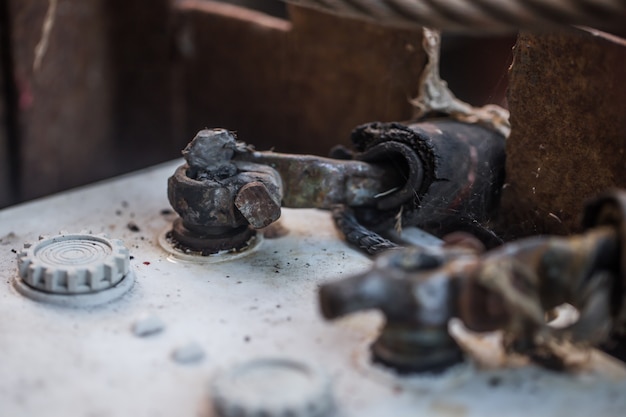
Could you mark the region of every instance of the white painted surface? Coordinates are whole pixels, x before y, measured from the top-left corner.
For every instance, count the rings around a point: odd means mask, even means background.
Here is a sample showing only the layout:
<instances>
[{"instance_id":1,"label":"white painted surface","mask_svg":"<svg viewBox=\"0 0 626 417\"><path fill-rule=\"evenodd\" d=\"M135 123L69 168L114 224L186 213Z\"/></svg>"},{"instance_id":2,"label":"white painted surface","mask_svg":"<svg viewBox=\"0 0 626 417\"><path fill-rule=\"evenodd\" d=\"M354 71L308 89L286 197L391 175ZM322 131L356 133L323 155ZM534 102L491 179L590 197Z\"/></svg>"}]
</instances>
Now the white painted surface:
<instances>
[{"instance_id":1,"label":"white painted surface","mask_svg":"<svg viewBox=\"0 0 626 417\"><path fill-rule=\"evenodd\" d=\"M166 179L180 162L176 161L140 173L0 211L0 417L8 416L151 416L213 416L209 389L214 376L236 363L260 357L296 357L316 364L331 376L340 415L345 416L596 416L623 416L626 411L626 383L624 367L594 352L580 371L567 374L554 373L502 358L494 334L483 338L466 337L481 365L462 365L439 377L400 377L368 361L368 349L382 321L376 312L356 314L329 324L318 315L316 288L319 284L368 269L371 261L340 240L327 213L313 210L284 210L282 222L290 234L277 239L267 239L250 255L224 263L172 262L158 243L158 237L174 216L160 213L169 207L166 197ZM133 256L131 267L137 279L133 288L117 301L95 308L66 308L25 299L11 284L16 275L16 254L25 242L35 242L39 235L54 235L60 231L104 233L123 240ZM132 332L135 321L144 315L156 315L164 324L162 332L139 338ZM181 364L172 359L172 352L193 341L205 352L202 361ZM132 221L141 229L135 233L126 226ZM505 367L485 366L505 361Z\"/></svg>"}]
</instances>

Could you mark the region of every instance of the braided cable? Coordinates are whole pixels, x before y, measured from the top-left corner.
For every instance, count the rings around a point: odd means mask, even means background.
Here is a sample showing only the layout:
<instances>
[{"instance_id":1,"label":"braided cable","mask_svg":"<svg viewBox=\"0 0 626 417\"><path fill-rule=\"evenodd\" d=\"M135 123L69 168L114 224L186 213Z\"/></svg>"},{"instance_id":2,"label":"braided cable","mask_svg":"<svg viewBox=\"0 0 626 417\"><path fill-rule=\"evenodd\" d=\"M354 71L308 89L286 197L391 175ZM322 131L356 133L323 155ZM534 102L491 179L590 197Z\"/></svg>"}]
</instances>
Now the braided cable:
<instances>
[{"instance_id":1,"label":"braided cable","mask_svg":"<svg viewBox=\"0 0 626 417\"><path fill-rule=\"evenodd\" d=\"M374 232L359 223L354 214L350 209L345 206L341 205L332 208L332 217L338 230L343 234L348 243L371 255L375 255L387 250L399 248L400 246Z\"/></svg>"},{"instance_id":2,"label":"braided cable","mask_svg":"<svg viewBox=\"0 0 626 417\"><path fill-rule=\"evenodd\" d=\"M438 29L456 31L502 32L517 29L543 29L551 25L573 25L586 26L617 34L626 34L626 0L621 0L286 0L287 2L336 14L354 17L389 25L405 27L426 26Z\"/></svg>"}]
</instances>

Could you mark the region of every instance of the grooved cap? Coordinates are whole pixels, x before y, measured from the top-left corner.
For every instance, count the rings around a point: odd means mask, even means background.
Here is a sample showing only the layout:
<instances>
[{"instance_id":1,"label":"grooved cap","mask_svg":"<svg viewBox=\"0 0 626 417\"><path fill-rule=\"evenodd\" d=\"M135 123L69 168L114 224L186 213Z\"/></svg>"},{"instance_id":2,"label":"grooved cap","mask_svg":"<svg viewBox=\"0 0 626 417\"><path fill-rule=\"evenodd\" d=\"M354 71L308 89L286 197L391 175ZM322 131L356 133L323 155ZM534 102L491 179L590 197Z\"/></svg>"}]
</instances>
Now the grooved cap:
<instances>
[{"instance_id":1,"label":"grooved cap","mask_svg":"<svg viewBox=\"0 0 626 417\"><path fill-rule=\"evenodd\" d=\"M319 417L332 415L334 409L330 382L326 374L308 364L289 359L274 358L253 360L234 367L217 377L213 386L213 397L216 410L221 417Z\"/></svg>"},{"instance_id":2,"label":"grooved cap","mask_svg":"<svg viewBox=\"0 0 626 417\"><path fill-rule=\"evenodd\" d=\"M42 238L34 244L25 244L23 250L18 253L18 273L25 284L34 289L53 294L62 294L67 295L93 293L113 287L122 280L129 271L130 256L128 250L120 240L107 238L103 235L81 234L63 234L54 237Z\"/></svg>"}]
</instances>

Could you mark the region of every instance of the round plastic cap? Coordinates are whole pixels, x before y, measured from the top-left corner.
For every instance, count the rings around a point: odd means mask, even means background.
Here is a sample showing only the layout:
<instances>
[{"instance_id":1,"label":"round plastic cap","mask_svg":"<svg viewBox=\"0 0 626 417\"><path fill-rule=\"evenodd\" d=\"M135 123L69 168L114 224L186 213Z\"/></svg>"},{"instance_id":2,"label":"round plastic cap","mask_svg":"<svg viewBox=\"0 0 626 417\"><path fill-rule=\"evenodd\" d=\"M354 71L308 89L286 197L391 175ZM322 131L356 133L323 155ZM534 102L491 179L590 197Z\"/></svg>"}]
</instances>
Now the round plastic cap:
<instances>
[{"instance_id":1,"label":"round plastic cap","mask_svg":"<svg viewBox=\"0 0 626 417\"><path fill-rule=\"evenodd\" d=\"M130 258L128 250L120 240L106 238L104 235L94 235L82 234L62 234L58 236L47 238L41 238L38 242L28 245L18 254L18 273L23 282L33 289L52 294L72 295L94 293L114 287L128 274Z\"/></svg>"},{"instance_id":2,"label":"round plastic cap","mask_svg":"<svg viewBox=\"0 0 626 417\"><path fill-rule=\"evenodd\" d=\"M222 417L319 417L332 415L334 410L330 381L326 374L308 364L289 359L272 358L274 359L259 359L241 364L218 376L214 382L213 389L213 398L216 411Z\"/></svg>"}]
</instances>

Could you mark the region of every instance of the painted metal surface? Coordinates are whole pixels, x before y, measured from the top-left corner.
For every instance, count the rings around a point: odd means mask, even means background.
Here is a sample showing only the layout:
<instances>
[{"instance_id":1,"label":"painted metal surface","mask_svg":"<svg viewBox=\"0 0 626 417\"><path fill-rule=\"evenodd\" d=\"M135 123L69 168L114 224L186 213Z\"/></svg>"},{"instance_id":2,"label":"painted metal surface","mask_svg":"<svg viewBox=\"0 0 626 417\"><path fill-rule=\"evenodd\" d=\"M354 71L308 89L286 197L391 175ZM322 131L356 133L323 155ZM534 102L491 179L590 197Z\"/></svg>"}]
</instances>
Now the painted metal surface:
<instances>
[{"instance_id":1,"label":"painted metal surface","mask_svg":"<svg viewBox=\"0 0 626 417\"><path fill-rule=\"evenodd\" d=\"M210 388L215 376L240 362L262 357L298 358L317 365L330 375L339 416L460 416L521 415L618 416L626 409L626 372L623 366L596 352L582 356L580 370L562 375L522 363L519 358L503 358L495 334L479 337L468 334L454 321L451 326L463 345L472 351L474 359L439 376L400 376L369 361L369 345L376 339L382 318L374 312L359 313L332 323L325 322L318 311L317 286L368 269L372 261L346 245L335 230L328 212L284 209L281 221L289 234L264 241L248 254L226 262L198 262L173 256L162 248L157 240L175 217L167 202L166 181L181 161L175 161L138 173L0 211L0 416L214 416ZM120 299L97 308L69 308L32 301L15 290L12 283L17 273L16 254L25 242L35 242L39 235L53 235L62 230L73 232L88 230L122 240L131 251L131 269L137 279L132 289ZM132 331L147 316L157 317L162 324L159 331L142 335ZM176 352L193 345L194 361L178 361Z\"/></svg>"}]
</instances>

